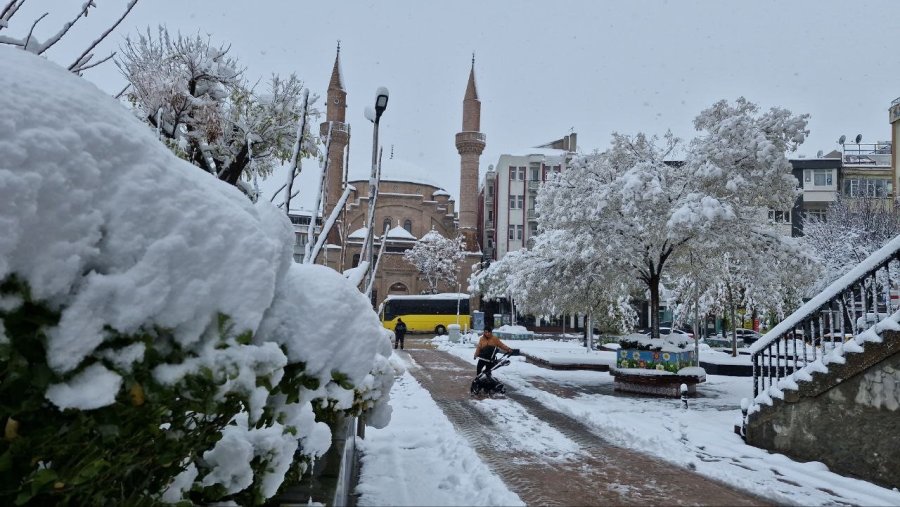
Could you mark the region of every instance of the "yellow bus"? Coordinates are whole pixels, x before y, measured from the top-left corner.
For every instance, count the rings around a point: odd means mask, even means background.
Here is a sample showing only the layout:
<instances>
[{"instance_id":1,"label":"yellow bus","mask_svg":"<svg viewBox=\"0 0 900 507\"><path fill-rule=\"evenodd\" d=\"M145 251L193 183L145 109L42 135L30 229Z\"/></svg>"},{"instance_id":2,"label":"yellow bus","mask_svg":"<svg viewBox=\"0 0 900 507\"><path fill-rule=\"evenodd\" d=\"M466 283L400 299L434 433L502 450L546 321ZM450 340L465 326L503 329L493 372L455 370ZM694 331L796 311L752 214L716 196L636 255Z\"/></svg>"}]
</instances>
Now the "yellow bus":
<instances>
[{"instance_id":1,"label":"yellow bus","mask_svg":"<svg viewBox=\"0 0 900 507\"><path fill-rule=\"evenodd\" d=\"M445 334L449 325L458 323L463 330L470 328L471 324L469 312L470 308L469 294L446 293L431 295L389 295L381 305L378 312L384 327L393 331L398 318L402 318L407 327L408 332L433 332L439 335Z\"/></svg>"}]
</instances>

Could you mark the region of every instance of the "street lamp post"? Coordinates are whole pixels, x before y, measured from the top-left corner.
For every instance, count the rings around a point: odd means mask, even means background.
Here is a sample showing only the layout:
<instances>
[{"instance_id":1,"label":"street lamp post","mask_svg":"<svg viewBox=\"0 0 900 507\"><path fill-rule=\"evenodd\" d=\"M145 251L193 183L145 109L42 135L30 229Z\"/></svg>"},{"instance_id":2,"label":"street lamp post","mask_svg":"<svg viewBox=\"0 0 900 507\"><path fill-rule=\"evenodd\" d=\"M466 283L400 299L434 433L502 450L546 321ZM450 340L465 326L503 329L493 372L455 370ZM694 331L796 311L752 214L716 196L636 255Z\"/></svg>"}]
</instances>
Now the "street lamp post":
<instances>
[{"instance_id":1,"label":"street lamp post","mask_svg":"<svg viewBox=\"0 0 900 507\"><path fill-rule=\"evenodd\" d=\"M365 257L368 263L368 273L366 287L372 287L371 281L374 276L373 266L374 256L374 230L373 226L375 215L375 204L378 181L377 167L378 165L378 140L380 119L387 106L389 95L388 89L384 87L379 87L376 91L376 96L374 112L370 109L366 109L366 117L374 123L373 132L373 139L372 162L369 184L369 210L367 224L367 236Z\"/></svg>"}]
</instances>

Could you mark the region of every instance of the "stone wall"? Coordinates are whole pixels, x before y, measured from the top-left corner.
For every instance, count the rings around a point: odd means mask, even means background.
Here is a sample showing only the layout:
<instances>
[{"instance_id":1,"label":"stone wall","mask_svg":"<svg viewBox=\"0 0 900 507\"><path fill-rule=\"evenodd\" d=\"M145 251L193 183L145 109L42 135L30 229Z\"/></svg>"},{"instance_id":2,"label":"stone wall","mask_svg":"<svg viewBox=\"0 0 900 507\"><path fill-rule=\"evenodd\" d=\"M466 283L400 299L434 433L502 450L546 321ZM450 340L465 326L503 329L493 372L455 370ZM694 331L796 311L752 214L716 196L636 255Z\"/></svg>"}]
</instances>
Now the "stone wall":
<instances>
[{"instance_id":1,"label":"stone wall","mask_svg":"<svg viewBox=\"0 0 900 507\"><path fill-rule=\"evenodd\" d=\"M762 410L750 416L746 431L748 443L790 456L800 461L821 461L836 473L858 477L891 488L900 487L900 333L885 331L882 343L866 343L864 352L857 354L845 354L846 364L828 364L829 372L816 374L811 382L801 382L797 391L785 390L785 400L774 400L774 406L763 406Z\"/></svg>"}]
</instances>

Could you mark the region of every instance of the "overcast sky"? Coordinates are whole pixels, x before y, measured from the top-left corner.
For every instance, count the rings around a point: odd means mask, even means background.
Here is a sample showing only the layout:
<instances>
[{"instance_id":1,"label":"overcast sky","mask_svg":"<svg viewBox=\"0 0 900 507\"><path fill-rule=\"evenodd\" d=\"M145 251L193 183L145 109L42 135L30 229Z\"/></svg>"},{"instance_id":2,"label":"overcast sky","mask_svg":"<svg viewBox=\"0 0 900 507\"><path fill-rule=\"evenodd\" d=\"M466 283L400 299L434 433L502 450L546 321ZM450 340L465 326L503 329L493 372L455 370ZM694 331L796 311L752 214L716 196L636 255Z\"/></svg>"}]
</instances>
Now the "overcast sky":
<instances>
[{"instance_id":1,"label":"overcast sky","mask_svg":"<svg viewBox=\"0 0 900 507\"><path fill-rule=\"evenodd\" d=\"M457 197L459 181L459 159L453 137L461 127L462 102L473 50L482 110L482 130L487 136L487 147L481 159L482 174L503 153L515 153L575 131L582 151L607 147L612 131L662 133L669 129L687 140L693 135L691 121L698 112L718 99L744 96L766 108L776 105L811 115L810 136L800 152L809 156L838 147L838 136L862 134L864 143L890 139L887 108L900 93L900 59L897 54L900 1L578 1L322 1L142 0L106 44L106 51L116 49L125 35L164 23L171 31L208 34L214 42L231 44L232 52L246 67L246 76L254 81L272 74L297 73L314 93L324 96L334 59L336 42L340 39L344 81L348 91L347 119L354 131L351 146L351 177L366 177L371 161L371 124L363 118L363 109L372 103L377 86L388 86L392 96L380 130L386 158L392 144L396 159L415 164ZM125 1L97 0L98 7L65 43L76 47L120 13ZM31 0L10 31L20 33L39 10L55 9L42 23L45 33L75 12L75 1L69 12L56 1ZM112 94L125 84L112 63L87 72L85 77ZM51 50L50 59L68 63L68 47ZM303 169L308 178L316 167L310 163Z\"/></svg>"}]
</instances>

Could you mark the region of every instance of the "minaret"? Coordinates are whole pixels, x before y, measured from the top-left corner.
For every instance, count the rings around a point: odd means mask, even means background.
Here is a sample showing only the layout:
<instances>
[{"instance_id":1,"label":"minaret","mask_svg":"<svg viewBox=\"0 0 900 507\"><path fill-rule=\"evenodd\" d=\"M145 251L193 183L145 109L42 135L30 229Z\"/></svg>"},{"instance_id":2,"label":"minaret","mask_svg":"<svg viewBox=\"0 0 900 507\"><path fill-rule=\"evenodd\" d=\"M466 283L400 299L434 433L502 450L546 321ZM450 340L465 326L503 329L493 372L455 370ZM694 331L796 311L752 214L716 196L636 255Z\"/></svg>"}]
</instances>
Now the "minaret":
<instances>
[{"instance_id":1,"label":"minaret","mask_svg":"<svg viewBox=\"0 0 900 507\"><path fill-rule=\"evenodd\" d=\"M320 126L320 136L324 140L328 134L329 124L331 122L331 143L328 155L328 173L326 179L326 198L323 206L324 214L323 220L329 216L343 192L344 166L344 151L349 142L349 130L345 121L347 92L344 87L341 71L340 58L340 43L338 42L337 51L330 82L327 90L326 119ZM334 244L340 244L339 224L336 224L329 235L328 242Z\"/></svg>"},{"instance_id":2,"label":"minaret","mask_svg":"<svg viewBox=\"0 0 900 507\"><path fill-rule=\"evenodd\" d=\"M459 203L459 229L465 240L467 251L478 251L478 246L476 237L477 199L477 189L479 173L479 158L486 145L486 136L480 132L480 112L481 106L474 77L474 53L470 73L463 103L463 112L462 131L456 134L456 146L461 158L460 188Z\"/></svg>"}]
</instances>

